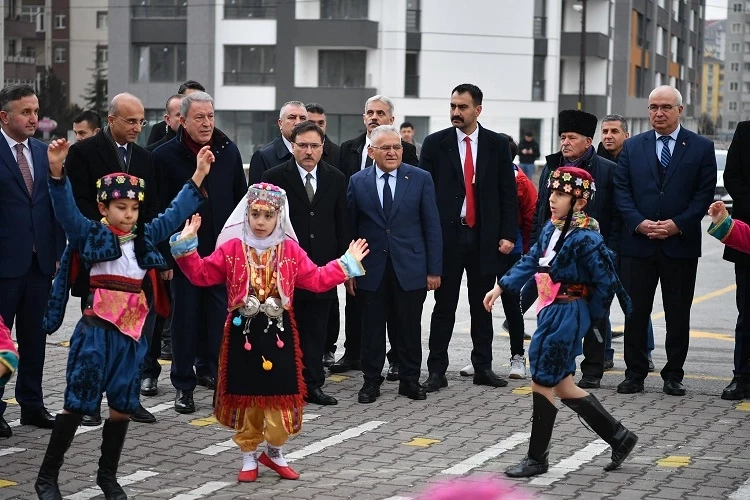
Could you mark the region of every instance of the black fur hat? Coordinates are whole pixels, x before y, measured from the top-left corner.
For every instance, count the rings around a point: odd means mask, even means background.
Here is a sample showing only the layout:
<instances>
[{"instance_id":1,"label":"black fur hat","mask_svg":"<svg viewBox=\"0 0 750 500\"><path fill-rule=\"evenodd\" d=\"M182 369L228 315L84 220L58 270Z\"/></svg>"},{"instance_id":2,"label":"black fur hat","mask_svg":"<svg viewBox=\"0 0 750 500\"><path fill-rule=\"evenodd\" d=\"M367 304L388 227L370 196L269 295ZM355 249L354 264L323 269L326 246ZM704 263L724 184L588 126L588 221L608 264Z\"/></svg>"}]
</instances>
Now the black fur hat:
<instances>
[{"instance_id":1,"label":"black fur hat","mask_svg":"<svg viewBox=\"0 0 750 500\"><path fill-rule=\"evenodd\" d=\"M558 126L558 136L565 132L574 132L587 137L593 138L596 133L596 130L598 121L597 117L589 113L583 111L570 109L571 110L564 110L559 113Z\"/></svg>"}]
</instances>

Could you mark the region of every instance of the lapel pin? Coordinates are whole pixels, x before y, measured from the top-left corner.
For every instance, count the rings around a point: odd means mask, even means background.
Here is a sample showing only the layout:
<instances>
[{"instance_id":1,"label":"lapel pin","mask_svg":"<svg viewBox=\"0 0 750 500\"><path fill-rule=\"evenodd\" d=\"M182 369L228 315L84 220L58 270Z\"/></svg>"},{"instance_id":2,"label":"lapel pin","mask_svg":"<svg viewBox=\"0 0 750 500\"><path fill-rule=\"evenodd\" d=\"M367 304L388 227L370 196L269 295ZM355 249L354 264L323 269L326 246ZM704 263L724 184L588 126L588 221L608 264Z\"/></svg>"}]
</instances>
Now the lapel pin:
<instances>
[{"instance_id":1,"label":"lapel pin","mask_svg":"<svg viewBox=\"0 0 750 500\"><path fill-rule=\"evenodd\" d=\"M686 144L685 140L684 142L683 140L682 145L685 146Z\"/></svg>"},{"instance_id":2,"label":"lapel pin","mask_svg":"<svg viewBox=\"0 0 750 500\"><path fill-rule=\"evenodd\" d=\"M404 176L404 179L407 180L408 180L408 176Z\"/></svg>"}]
</instances>

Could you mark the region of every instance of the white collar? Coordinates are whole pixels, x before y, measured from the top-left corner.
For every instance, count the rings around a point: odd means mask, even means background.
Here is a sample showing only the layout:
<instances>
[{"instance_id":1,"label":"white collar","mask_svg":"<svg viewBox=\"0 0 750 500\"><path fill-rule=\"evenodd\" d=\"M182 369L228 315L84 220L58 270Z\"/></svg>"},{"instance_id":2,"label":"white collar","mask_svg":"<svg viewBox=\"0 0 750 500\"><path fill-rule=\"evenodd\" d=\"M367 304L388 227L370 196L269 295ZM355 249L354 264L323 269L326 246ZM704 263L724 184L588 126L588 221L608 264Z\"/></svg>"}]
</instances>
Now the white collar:
<instances>
[{"instance_id":1,"label":"white collar","mask_svg":"<svg viewBox=\"0 0 750 500\"><path fill-rule=\"evenodd\" d=\"M467 136L470 137L470 138L473 143L477 143L478 137L479 126L477 123L477 126L474 131L470 134L466 134L458 128L455 129L457 134L457 137L459 142L463 142Z\"/></svg>"},{"instance_id":2,"label":"white collar","mask_svg":"<svg viewBox=\"0 0 750 500\"><path fill-rule=\"evenodd\" d=\"M295 162L299 173L301 177L304 181L308 173L308 171L303 168L297 163ZM317 182L317 170L318 166L316 165L309 173L311 174L313 179Z\"/></svg>"},{"instance_id":3,"label":"white collar","mask_svg":"<svg viewBox=\"0 0 750 500\"><path fill-rule=\"evenodd\" d=\"M385 174L390 174L395 178L393 179L397 179L398 167L394 170L390 172L387 172L379 167L376 163L375 166L377 170L377 176L378 178L382 178Z\"/></svg>"},{"instance_id":4,"label":"white collar","mask_svg":"<svg viewBox=\"0 0 750 500\"><path fill-rule=\"evenodd\" d=\"M8 144L11 149L14 149L16 144L23 144L30 152L29 140L28 138L21 142L17 141L9 136L0 126L0 131L5 138Z\"/></svg>"},{"instance_id":5,"label":"white collar","mask_svg":"<svg viewBox=\"0 0 750 500\"><path fill-rule=\"evenodd\" d=\"M654 131L656 135L656 139L659 140L660 137L667 135L672 138L676 143L677 139L677 138L681 129L681 125L679 123L677 127L672 133L668 134L661 134L655 131Z\"/></svg>"},{"instance_id":6,"label":"white collar","mask_svg":"<svg viewBox=\"0 0 750 500\"><path fill-rule=\"evenodd\" d=\"M293 153L291 142L286 139L282 134L281 136L282 140L289 151L291 153Z\"/></svg>"}]
</instances>

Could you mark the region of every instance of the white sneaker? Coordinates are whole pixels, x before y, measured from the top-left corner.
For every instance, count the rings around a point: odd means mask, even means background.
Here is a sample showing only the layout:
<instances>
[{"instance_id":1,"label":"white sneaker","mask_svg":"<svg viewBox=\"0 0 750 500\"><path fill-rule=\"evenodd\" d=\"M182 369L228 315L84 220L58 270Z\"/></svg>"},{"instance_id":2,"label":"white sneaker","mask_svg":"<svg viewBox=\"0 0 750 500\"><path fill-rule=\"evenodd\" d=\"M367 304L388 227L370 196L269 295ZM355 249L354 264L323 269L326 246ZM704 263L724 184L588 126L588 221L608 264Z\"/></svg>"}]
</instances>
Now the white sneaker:
<instances>
[{"instance_id":1,"label":"white sneaker","mask_svg":"<svg viewBox=\"0 0 750 500\"><path fill-rule=\"evenodd\" d=\"M510 360L511 368L509 374L509 379L522 379L526 378L526 358L522 356L518 355L514 355Z\"/></svg>"},{"instance_id":2,"label":"white sneaker","mask_svg":"<svg viewBox=\"0 0 750 500\"><path fill-rule=\"evenodd\" d=\"M463 368L459 372L461 376L473 376L475 372L474 369L473 365L470 363Z\"/></svg>"}]
</instances>

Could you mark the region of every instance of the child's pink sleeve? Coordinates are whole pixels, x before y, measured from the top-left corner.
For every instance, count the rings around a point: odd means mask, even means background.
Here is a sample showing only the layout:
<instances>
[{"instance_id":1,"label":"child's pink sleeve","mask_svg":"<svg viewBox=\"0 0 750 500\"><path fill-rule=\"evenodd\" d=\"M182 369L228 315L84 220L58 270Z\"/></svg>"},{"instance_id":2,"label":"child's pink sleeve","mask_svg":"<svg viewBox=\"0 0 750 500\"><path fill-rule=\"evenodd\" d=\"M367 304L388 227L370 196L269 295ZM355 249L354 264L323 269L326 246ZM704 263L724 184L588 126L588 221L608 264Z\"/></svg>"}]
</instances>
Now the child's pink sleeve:
<instances>
[{"instance_id":1,"label":"child's pink sleeve","mask_svg":"<svg viewBox=\"0 0 750 500\"><path fill-rule=\"evenodd\" d=\"M746 253L750 253L750 226L740 220L734 219L730 215L717 224L711 224L707 232L729 247Z\"/></svg>"},{"instance_id":2,"label":"child's pink sleeve","mask_svg":"<svg viewBox=\"0 0 750 500\"><path fill-rule=\"evenodd\" d=\"M202 259L195 250L183 255L177 256L175 260L181 270L193 285L201 287L206 287L225 283L226 279L226 255L224 251L224 245L218 248L210 255Z\"/></svg>"},{"instance_id":3,"label":"child's pink sleeve","mask_svg":"<svg viewBox=\"0 0 750 500\"><path fill-rule=\"evenodd\" d=\"M18 353L12 340L10 331L4 323L1 317L0 319L0 363L3 373L0 377L0 387L5 385L10 379L15 372L18 364Z\"/></svg>"}]
</instances>

